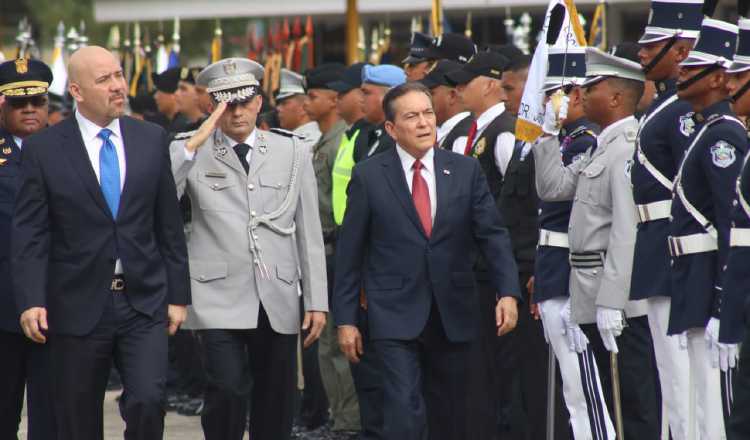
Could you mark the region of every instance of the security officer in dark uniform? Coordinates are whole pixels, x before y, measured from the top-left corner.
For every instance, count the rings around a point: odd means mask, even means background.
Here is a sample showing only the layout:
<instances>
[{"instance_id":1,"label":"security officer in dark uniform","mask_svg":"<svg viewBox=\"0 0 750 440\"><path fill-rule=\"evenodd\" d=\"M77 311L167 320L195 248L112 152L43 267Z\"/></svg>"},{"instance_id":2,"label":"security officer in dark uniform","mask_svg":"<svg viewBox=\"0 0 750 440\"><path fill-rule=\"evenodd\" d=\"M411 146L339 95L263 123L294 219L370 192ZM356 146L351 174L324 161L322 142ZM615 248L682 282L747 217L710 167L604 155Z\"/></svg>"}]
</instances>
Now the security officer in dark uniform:
<instances>
[{"instance_id":1,"label":"security officer in dark uniform","mask_svg":"<svg viewBox=\"0 0 750 440\"><path fill-rule=\"evenodd\" d=\"M419 32L412 32L410 48L408 56L401 61L408 80L413 81L421 80L427 73L435 62L425 57L425 52L432 43L433 39L430 35Z\"/></svg>"},{"instance_id":2,"label":"security officer in dark uniform","mask_svg":"<svg viewBox=\"0 0 750 440\"><path fill-rule=\"evenodd\" d=\"M647 79L655 82L657 96L642 116L631 173L634 200L638 209L639 218L634 255L630 300L648 299L648 319L653 341L665 410L663 416L668 419L674 440L687 439L689 435L689 416L690 388L687 350L681 349L679 336L667 336L667 329L671 299L669 255L666 244L669 228L672 184L694 129L692 108L689 103L678 98L676 86L680 62L686 58L698 34L702 17L702 4L689 1L683 2L652 0L650 20L640 40L639 58Z\"/></svg>"},{"instance_id":3,"label":"security officer in dark uniform","mask_svg":"<svg viewBox=\"0 0 750 440\"><path fill-rule=\"evenodd\" d=\"M701 126L687 150L675 180L671 210L669 249L672 256L672 298L669 321L668 334L673 335L685 334L689 359L691 379L695 385L696 412L700 438L717 438L724 430L720 372L718 368L719 313L723 280L723 272L730 241L730 212L734 187L747 147L746 127L735 116L730 106L726 86L727 75L725 70L734 58L738 26L704 17L697 43L682 66L677 87L679 97L689 102L696 113L694 118Z\"/></svg>"},{"instance_id":4,"label":"security officer in dark uniform","mask_svg":"<svg viewBox=\"0 0 750 440\"><path fill-rule=\"evenodd\" d=\"M457 91L445 74L462 68L460 63L450 60L440 60L435 66L420 82L431 91L438 125L437 140L437 145L442 148L462 154L465 146L469 131L475 119L470 112L465 111Z\"/></svg>"},{"instance_id":5,"label":"security officer in dark uniform","mask_svg":"<svg viewBox=\"0 0 750 440\"><path fill-rule=\"evenodd\" d=\"M56 439L56 432L47 370L48 366L47 347L33 342L23 335L19 322L19 315L11 289L10 250L10 233L15 196L20 182L21 150L25 138L47 126L48 110L48 88L52 81L52 72L46 64L37 60L18 59L0 64L0 96L4 97L0 113L0 235L0 359L0 439L16 439L23 406L24 389L27 388L28 426L28 439Z\"/></svg>"},{"instance_id":6,"label":"security officer in dark uniform","mask_svg":"<svg viewBox=\"0 0 750 440\"><path fill-rule=\"evenodd\" d=\"M734 398L727 430L727 439L732 440L750 438L750 370L750 334L747 330L747 323L750 316L750 304L749 300L750 273L747 269L747 262L750 257L750 164L748 159L750 155L745 155L742 169L736 185L736 197L733 203L729 253L724 277L719 340L720 366L722 370L731 373L738 363L742 366L724 385L734 386L732 392L728 394ZM750 35L750 19L742 17L739 21L739 45L732 66L726 71L730 74L729 89L732 98L734 111L740 116L750 117ZM740 11L741 15L747 14L747 3L745 11Z\"/></svg>"},{"instance_id":7,"label":"security officer in dark uniform","mask_svg":"<svg viewBox=\"0 0 750 440\"><path fill-rule=\"evenodd\" d=\"M538 247L536 248L532 301L537 304L547 339L558 362L564 387L562 393L569 415L574 438L587 438L596 436L596 426L605 425L604 415L597 412L592 398L592 386L584 387L582 384L593 385L593 388L602 388L597 376L582 370L576 350L571 348L560 315L569 298L570 265L569 264L568 226L573 201L548 202L540 200L538 204ZM566 166L585 157L596 144L596 134L600 128L585 118L582 105L583 90L580 87L586 76L585 52L583 48L549 49L548 73L542 89L548 97L561 90L569 99L568 116L562 121L562 126L557 137L562 155L562 162Z\"/></svg>"},{"instance_id":8,"label":"security officer in dark uniform","mask_svg":"<svg viewBox=\"0 0 750 440\"><path fill-rule=\"evenodd\" d=\"M192 126L191 121L179 112L179 108L175 96L178 88L182 67L172 67L159 74L152 72L152 80L156 89L154 97L159 111L164 118L157 123L163 126L172 137L177 133L189 131Z\"/></svg>"},{"instance_id":9,"label":"security officer in dark uniform","mask_svg":"<svg viewBox=\"0 0 750 440\"><path fill-rule=\"evenodd\" d=\"M357 136L354 148L354 161L358 162L372 156L395 148L395 142L388 134L384 128L385 120L385 115L382 109L382 98L389 89L405 82L407 77L401 68L391 65L365 65L362 69L362 83L361 88L364 95L364 101L363 110L366 121L374 126L371 129Z\"/></svg>"}]
</instances>

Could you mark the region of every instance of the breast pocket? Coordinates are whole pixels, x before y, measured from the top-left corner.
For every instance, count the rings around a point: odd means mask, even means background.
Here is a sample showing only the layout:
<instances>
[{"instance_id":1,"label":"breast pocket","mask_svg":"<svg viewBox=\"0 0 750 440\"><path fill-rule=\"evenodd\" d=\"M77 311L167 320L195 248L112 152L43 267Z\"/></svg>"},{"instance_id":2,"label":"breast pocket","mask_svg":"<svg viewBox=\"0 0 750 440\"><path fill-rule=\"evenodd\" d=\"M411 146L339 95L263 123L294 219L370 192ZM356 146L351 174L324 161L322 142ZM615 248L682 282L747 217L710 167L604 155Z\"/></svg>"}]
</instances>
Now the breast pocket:
<instances>
[{"instance_id":1,"label":"breast pocket","mask_svg":"<svg viewBox=\"0 0 750 440\"><path fill-rule=\"evenodd\" d=\"M213 174L209 172L199 172L198 177L198 202L201 208L205 210L216 210L227 211L237 204L232 201L233 188L237 187L237 182L229 176L217 177L213 177Z\"/></svg>"},{"instance_id":2,"label":"breast pocket","mask_svg":"<svg viewBox=\"0 0 750 440\"><path fill-rule=\"evenodd\" d=\"M274 173L259 176L261 202L264 212L269 213L274 211L279 208L287 193L289 180L289 175L286 173Z\"/></svg>"},{"instance_id":3,"label":"breast pocket","mask_svg":"<svg viewBox=\"0 0 750 440\"><path fill-rule=\"evenodd\" d=\"M606 184L607 174L605 171L606 167L602 163L593 162L582 170L579 182L578 200L588 204L599 205L605 204L607 195L606 192L607 187Z\"/></svg>"}]
</instances>

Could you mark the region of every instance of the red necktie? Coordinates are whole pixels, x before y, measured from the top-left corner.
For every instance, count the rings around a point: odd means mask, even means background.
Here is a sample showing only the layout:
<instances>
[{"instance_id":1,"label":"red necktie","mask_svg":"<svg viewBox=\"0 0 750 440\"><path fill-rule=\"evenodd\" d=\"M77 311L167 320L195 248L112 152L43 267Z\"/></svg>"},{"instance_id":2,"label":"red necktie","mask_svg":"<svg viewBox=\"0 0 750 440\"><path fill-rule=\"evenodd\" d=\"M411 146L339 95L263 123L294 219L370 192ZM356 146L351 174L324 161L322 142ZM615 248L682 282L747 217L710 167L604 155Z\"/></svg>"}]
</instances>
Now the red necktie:
<instances>
[{"instance_id":1,"label":"red necktie","mask_svg":"<svg viewBox=\"0 0 750 440\"><path fill-rule=\"evenodd\" d=\"M474 140L477 130L477 124L476 120L474 121L473 121L469 131L465 148L464 155L469 155L471 152Z\"/></svg>"},{"instance_id":2,"label":"red necktie","mask_svg":"<svg viewBox=\"0 0 750 440\"><path fill-rule=\"evenodd\" d=\"M427 184L423 177L421 175L421 170L423 166L419 160L416 160L412 167L414 171L412 183L412 197L415 207L424 230L428 238L429 238L431 234L432 224L431 205L429 192Z\"/></svg>"}]
</instances>

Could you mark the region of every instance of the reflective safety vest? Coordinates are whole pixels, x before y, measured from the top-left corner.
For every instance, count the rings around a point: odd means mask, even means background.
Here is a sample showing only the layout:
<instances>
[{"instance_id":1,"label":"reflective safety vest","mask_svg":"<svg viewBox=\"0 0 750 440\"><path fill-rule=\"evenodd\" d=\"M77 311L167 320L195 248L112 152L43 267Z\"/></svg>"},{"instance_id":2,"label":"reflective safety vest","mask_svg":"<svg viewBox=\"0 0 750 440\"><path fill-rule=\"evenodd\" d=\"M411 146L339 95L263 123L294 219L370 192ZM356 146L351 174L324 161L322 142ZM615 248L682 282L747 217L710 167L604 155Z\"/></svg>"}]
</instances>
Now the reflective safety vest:
<instances>
[{"instance_id":1,"label":"reflective safety vest","mask_svg":"<svg viewBox=\"0 0 750 440\"><path fill-rule=\"evenodd\" d=\"M361 130L357 129L354 133L351 138L347 138L346 132L342 136L341 141L332 171L332 200L334 220L337 225L342 224L346 208L347 200L347 190L349 182L351 178L352 170L355 164L354 157L354 150L355 142Z\"/></svg>"}]
</instances>

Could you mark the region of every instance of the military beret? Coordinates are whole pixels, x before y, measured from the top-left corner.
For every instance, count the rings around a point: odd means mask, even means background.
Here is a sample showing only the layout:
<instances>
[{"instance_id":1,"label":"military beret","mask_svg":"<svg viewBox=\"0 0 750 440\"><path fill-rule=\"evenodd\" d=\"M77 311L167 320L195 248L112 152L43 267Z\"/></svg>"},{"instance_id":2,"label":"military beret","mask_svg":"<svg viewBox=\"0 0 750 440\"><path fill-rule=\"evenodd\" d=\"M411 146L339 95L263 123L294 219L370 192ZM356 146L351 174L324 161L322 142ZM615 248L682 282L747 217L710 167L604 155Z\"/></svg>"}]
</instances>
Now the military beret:
<instances>
[{"instance_id":1,"label":"military beret","mask_svg":"<svg viewBox=\"0 0 750 440\"><path fill-rule=\"evenodd\" d=\"M182 68L178 67L174 67L166 70L161 73L152 73L152 80L157 90L163 93L175 93L177 89Z\"/></svg>"},{"instance_id":2,"label":"military beret","mask_svg":"<svg viewBox=\"0 0 750 440\"><path fill-rule=\"evenodd\" d=\"M346 93L361 86L362 80L362 70L366 63L359 62L347 67L341 76L335 80L327 84L327 87L339 93Z\"/></svg>"},{"instance_id":3,"label":"military beret","mask_svg":"<svg viewBox=\"0 0 750 440\"><path fill-rule=\"evenodd\" d=\"M48 89L53 80L53 76L50 68L43 62L38 60L23 58L4 62L0 64L0 94L10 98L34 96L47 94Z\"/></svg>"},{"instance_id":4,"label":"military beret","mask_svg":"<svg viewBox=\"0 0 750 440\"><path fill-rule=\"evenodd\" d=\"M404 70L394 65L385 64L376 66L370 65L365 65L362 70L362 83L366 83L389 87L394 87L406 82L406 76Z\"/></svg>"},{"instance_id":5,"label":"military beret","mask_svg":"<svg viewBox=\"0 0 750 440\"><path fill-rule=\"evenodd\" d=\"M341 78L347 68L344 65L339 63L327 63L308 70L305 74L305 86L306 90L315 89L330 89L328 84Z\"/></svg>"}]
</instances>

